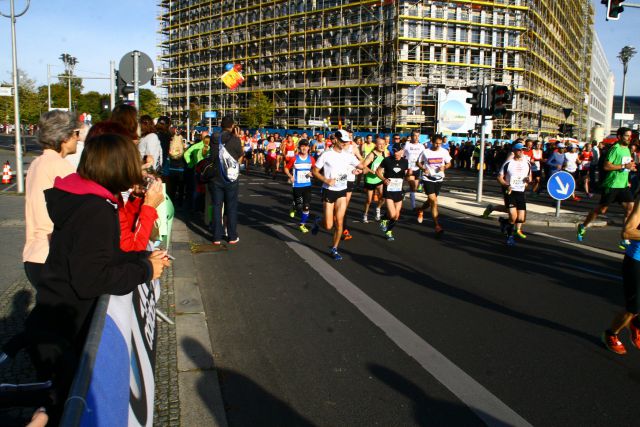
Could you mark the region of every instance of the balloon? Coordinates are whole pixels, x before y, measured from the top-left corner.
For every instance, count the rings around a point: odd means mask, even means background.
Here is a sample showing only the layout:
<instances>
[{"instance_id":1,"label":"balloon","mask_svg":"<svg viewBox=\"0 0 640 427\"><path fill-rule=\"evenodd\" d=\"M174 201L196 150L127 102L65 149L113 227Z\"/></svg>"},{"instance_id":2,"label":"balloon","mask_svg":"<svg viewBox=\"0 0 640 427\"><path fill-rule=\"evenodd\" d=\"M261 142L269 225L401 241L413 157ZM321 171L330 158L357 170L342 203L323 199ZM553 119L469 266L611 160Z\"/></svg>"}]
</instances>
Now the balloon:
<instances>
[{"instance_id":1,"label":"balloon","mask_svg":"<svg viewBox=\"0 0 640 427\"><path fill-rule=\"evenodd\" d=\"M233 64L229 63L225 65L225 71L229 71L233 69Z\"/></svg>"}]
</instances>

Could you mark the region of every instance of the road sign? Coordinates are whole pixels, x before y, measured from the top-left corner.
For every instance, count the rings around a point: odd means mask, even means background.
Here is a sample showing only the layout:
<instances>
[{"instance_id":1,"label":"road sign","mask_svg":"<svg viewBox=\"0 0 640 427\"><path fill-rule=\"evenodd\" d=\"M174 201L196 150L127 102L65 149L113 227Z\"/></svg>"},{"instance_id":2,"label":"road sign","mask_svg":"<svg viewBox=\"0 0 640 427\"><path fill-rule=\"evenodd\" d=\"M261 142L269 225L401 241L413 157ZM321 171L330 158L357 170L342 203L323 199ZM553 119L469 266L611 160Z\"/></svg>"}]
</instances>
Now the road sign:
<instances>
[{"instance_id":1,"label":"road sign","mask_svg":"<svg viewBox=\"0 0 640 427\"><path fill-rule=\"evenodd\" d=\"M118 71L120 76L127 84L134 84L134 53L133 51L126 54L121 58ZM150 81L154 74L154 66L152 61L148 55L142 52L139 52L139 77L138 75L139 85L144 85Z\"/></svg>"},{"instance_id":2,"label":"road sign","mask_svg":"<svg viewBox=\"0 0 640 427\"><path fill-rule=\"evenodd\" d=\"M573 176L569 173L564 171L560 171L553 174L549 179L547 185L547 191L552 198L556 200L566 200L574 193L576 184Z\"/></svg>"},{"instance_id":3,"label":"road sign","mask_svg":"<svg viewBox=\"0 0 640 427\"><path fill-rule=\"evenodd\" d=\"M634 114L624 113L615 113L614 116L614 120L620 120L629 121L633 121L634 119Z\"/></svg>"},{"instance_id":4,"label":"road sign","mask_svg":"<svg viewBox=\"0 0 640 427\"><path fill-rule=\"evenodd\" d=\"M563 108L563 113L566 119L568 119L571 114L573 110L572 108Z\"/></svg>"},{"instance_id":5,"label":"road sign","mask_svg":"<svg viewBox=\"0 0 640 427\"><path fill-rule=\"evenodd\" d=\"M12 87L0 87L0 96L13 96L13 92Z\"/></svg>"},{"instance_id":6,"label":"road sign","mask_svg":"<svg viewBox=\"0 0 640 427\"><path fill-rule=\"evenodd\" d=\"M217 118L217 112L215 111L208 111L204 112L204 118Z\"/></svg>"}]
</instances>

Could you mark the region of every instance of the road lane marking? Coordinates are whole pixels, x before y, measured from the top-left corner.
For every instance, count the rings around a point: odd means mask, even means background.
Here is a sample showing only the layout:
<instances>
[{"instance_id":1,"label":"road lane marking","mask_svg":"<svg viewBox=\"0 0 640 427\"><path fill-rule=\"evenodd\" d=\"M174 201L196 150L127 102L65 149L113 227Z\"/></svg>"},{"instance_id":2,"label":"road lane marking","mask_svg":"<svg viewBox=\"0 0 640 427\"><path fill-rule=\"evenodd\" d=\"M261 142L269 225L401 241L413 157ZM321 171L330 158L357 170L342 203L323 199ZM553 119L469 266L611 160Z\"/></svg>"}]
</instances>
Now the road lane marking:
<instances>
[{"instance_id":1,"label":"road lane marking","mask_svg":"<svg viewBox=\"0 0 640 427\"><path fill-rule=\"evenodd\" d=\"M607 273L592 269L580 266L572 265L567 265L566 268L571 269L575 269L587 272L593 274L612 279L619 281L622 281L622 277L618 275Z\"/></svg>"},{"instance_id":2,"label":"road lane marking","mask_svg":"<svg viewBox=\"0 0 640 427\"><path fill-rule=\"evenodd\" d=\"M16 187L16 183L14 183L12 184L6 188L1 191L3 192L7 192L11 190Z\"/></svg>"},{"instance_id":3,"label":"road lane marking","mask_svg":"<svg viewBox=\"0 0 640 427\"><path fill-rule=\"evenodd\" d=\"M567 245L586 250L603 255L604 255L621 260L624 258L624 254L614 252L590 246L569 241L569 240L555 236L540 232L530 232L529 234L541 236L551 238L555 240L559 241Z\"/></svg>"},{"instance_id":4,"label":"road lane marking","mask_svg":"<svg viewBox=\"0 0 640 427\"><path fill-rule=\"evenodd\" d=\"M518 426L530 426L532 425L510 408L483 386L476 381L419 336L332 267L312 249L304 245L292 234L280 225L274 225L270 228L277 232L285 243L323 277L326 282L332 286L387 335L395 344L412 357L431 375L464 403L489 427Z\"/></svg>"}]
</instances>

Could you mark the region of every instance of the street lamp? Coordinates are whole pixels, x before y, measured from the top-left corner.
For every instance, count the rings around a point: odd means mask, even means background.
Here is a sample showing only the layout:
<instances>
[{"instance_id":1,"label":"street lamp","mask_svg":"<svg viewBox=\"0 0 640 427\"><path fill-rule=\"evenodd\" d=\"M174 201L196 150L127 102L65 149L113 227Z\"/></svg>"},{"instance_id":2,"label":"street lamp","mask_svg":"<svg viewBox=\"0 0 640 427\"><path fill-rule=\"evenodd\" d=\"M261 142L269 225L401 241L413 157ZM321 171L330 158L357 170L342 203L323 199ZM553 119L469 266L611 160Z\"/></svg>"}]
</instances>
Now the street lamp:
<instances>
[{"instance_id":1,"label":"street lamp","mask_svg":"<svg viewBox=\"0 0 640 427\"><path fill-rule=\"evenodd\" d=\"M623 63L623 75L622 98L622 106L621 113L624 114L625 110L625 103L626 81L626 76L628 69L628 64L631 59L636 53L636 49L631 46L626 46L621 49L617 57ZM624 120L620 119L620 127L624 127Z\"/></svg>"},{"instance_id":2,"label":"street lamp","mask_svg":"<svg viewBox=\"0 0 640 427\"><path fill-rule=\"evenodd\" d=\"M24 176L23 171L22 148L20 141L21 136L19 102L19 79L17 67L17 51L15 25L16 18L25 14L29 8L31 0L27 0L25 8L21 13L15 14L14 0L10 0L10 15L6 15L0 12L0 15L10 18L11 22L12 48L12 72L13 76L14 108L15 132L15 147L17 182L17 193L24 193Z\"/></svg>"},{"instance_id":3,"label":"street lamp","mask_svg":"<svg viewBox=\"0 0 640 427\"><path fill-rule=\"evenodd\" d=\"M69 111L72 111L72 102L71 81L73 73L75 66L78 62L76 58L64 52L60 57L60 58L65 66L65 71L68 77L68 107Z\"/></svg>"}]
</instances>

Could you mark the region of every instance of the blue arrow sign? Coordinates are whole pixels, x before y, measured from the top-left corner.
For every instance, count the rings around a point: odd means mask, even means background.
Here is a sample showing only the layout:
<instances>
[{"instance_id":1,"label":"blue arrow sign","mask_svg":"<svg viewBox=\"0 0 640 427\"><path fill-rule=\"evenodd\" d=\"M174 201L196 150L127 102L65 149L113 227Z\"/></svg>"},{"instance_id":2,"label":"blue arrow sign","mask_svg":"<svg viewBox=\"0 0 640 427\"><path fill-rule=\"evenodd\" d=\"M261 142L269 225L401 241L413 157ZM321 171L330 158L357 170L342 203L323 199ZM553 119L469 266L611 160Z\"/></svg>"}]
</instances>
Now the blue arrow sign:
<instances>
[{"instance_id":1,"label":"blue arrow sign","mask_svg":"<svg viewBox=\"0 0 640 427\"><path fill-rule=\"evenodd\" d=\"M549 179L547 183L547 191L552 198L556 200L566 200L574 193L576 185L574 178L570 173L564 171L560 171L553 174Z\"/></svg>"}]
</instances>

